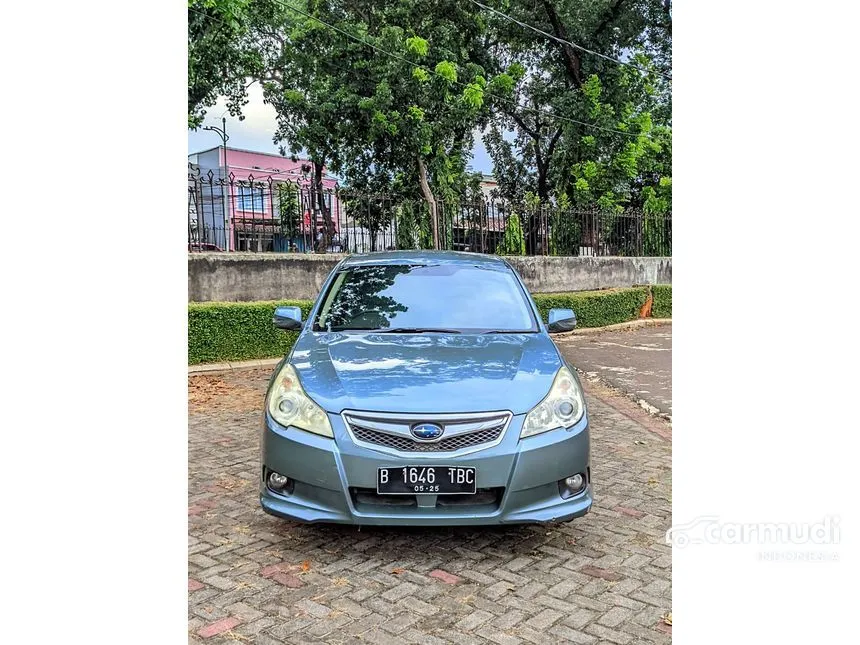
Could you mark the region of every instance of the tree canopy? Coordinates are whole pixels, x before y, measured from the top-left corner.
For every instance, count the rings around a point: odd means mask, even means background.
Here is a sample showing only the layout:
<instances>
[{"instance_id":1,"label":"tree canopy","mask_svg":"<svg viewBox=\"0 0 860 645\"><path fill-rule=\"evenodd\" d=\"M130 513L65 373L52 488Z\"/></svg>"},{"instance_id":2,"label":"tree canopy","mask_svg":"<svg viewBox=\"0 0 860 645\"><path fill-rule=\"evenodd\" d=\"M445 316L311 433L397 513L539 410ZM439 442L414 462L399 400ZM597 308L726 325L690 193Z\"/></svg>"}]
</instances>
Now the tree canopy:
<instances>
[{"instance_id":1,"label":"tree canopy","mask_svg":"<svg viewBox=\"0 0 860 645\"><path fill-rule=\"evenodd\" d=\"M422 201L430 245L439 245L438 204L474 192L477 178L468 169L475 136L484 136L502 198L591 206L612 210L634 205L654 213L668 210L671 202L671 3L663 0L425 0L189 0L189 127L198 127L206 108L223 94L232 113L240 116L250 82L262 84L264 100L276 109L278 126L272 137L285 155L307 154L314 166L314 180L321 189L323 166L341 175L349 187ZM381 207L368 209L368 227L385 226L390 218ZM333 229L319 190L328 236Z\"/></svg>"}]
</instances>

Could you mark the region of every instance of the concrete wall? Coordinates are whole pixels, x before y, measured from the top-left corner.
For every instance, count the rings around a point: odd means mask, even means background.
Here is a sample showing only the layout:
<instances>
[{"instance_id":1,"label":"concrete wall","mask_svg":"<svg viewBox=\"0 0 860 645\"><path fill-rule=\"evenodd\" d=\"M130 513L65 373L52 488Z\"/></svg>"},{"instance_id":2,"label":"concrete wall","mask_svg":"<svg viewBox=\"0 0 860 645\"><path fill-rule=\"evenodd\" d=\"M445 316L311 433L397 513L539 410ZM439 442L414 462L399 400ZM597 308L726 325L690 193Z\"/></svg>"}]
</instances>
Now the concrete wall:
<instances>
[{"instance_id":1,"label":"concrete wall","mask_svg":"<svg viewBox=\"0 0 860 645\"><path fill-rule=\"evenodd\" d=\"M534 256L532 257L512 257L506 258L520 275L526 285L532 293L547 293L589 290L649 284L672 284L671 257L554 257Z\"/></svg>"},{"instance_id":2,"label":"concrete wall","mask_svg":"<svg viewBox=\"0 0 860 645\"><path fill-rule=\"evenodd\" d=\"M253 301L291 299L315 299L323 282L331 270L344 256L339 254L316 255L294 254L213 253L209 254L188 254L188 283L189 301L199 302L214 301ZM671 258L569 257L509 257L509 261L519 273L532 293L545 293L588 290L646 284L671 284Z\"/></svg>"}]
</instances>

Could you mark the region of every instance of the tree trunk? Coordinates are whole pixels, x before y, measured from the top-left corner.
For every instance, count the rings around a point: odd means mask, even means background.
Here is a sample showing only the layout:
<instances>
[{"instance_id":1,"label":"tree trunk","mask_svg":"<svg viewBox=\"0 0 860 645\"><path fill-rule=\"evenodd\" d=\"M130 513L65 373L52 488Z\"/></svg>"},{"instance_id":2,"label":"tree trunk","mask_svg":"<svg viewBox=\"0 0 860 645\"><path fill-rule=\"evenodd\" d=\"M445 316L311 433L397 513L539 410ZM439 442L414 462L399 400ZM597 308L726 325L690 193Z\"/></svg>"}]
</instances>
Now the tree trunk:
<instances>
[{"instance_id":1,"label":"tree trunk","mask_svg":"<svg viewBox=\"0 0 860 645\"><path fill-rule=\"evenodd\" d=\"M574 87L578 88L582 86L584 80L582 76L581 67L581 62L579 54L571 45L565 44L561 44L563 62L568 77ZM558 15L555 8L550 0L544 0L543 5L553 29L554 35L563 40L569 40L566 28Z\"/></svg>"},{"instance_id":2,"label":"tree trunk","mask_svg":"<svg viewBox=\"0 0 860 645\"><path fill-rule=\"evenodd\" d=\"M324 224L323 227L323 233L316 249L318 253L326 253L332 241L335 231L330 209L325 202L325 198L323 180L323 173L324 163L313 160L314 170L314 189L317 207L323 215ZM316 227L316 219L315 214L312 218L314 227Z\"/></svg>"},{"instance_id":3,"label":"tree trunk","mask_svg":"<svg viewBox=\"0 0 860 645\"><path fill-rule=\"evenodd\" d=\"M437 205L428 181L426 167L422 158L418 155L417 160L419 178L419 182L421 193L428 205L430 213L430 220L433 243L433 247L436 251L440 249L439 239Z\"/></svg>"}]
</instances>

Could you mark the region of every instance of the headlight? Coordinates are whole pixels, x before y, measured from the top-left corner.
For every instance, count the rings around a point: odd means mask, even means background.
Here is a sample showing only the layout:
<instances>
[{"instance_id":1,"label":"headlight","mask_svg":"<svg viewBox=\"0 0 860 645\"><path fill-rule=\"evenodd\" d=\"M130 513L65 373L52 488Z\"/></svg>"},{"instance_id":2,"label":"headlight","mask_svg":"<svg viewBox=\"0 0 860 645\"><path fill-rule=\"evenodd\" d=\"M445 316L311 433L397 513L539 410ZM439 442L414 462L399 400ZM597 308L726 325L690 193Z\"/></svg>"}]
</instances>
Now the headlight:
<instances>
[{"instance_id":1,"label":"headlight","mask_svg":"<svg viewBox=\"0 0 860 645\"><path fill-rule=\"evenodd\" d=\"M582 392L576 380L568 368L563 366L558 371L548 395L534 408L527 414L520 437L526 437L538 434L561 427L570 427L581 419L585 412L585 406Z\"/></svg>"},{"instance_id":2,"label":"headlight","mask_svg":"<svg viewBox=\"0 0 860 645\"><path fill-rule=\"evenodd\" d=\"M285 363L277 375L271 386L268 397L268 412L275 421L284 426L293 426L320 435L333 438L333 431L327 415L324 410L320 407L307 396L302 387L295 369L289 363Z\"/></svg>"}]
</instances>

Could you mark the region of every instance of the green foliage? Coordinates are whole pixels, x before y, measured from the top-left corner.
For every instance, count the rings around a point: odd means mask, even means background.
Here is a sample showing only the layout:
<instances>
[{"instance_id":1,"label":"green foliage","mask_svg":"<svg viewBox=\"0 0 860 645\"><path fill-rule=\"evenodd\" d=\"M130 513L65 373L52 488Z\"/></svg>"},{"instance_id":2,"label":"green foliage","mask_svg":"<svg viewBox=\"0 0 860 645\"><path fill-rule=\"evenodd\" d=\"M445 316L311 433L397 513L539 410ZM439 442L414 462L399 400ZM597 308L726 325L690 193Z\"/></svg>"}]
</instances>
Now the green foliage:
<instances>
[{"instance_id":1,"label":"green foliage","mask_svg":"<svg viewBox=\"0 0 860 645\"><path fill-rule=\"evenodd\" d=\"M283 301L277 302L229 303L188 303L188 364L273 357L287 354L298 336L297 332L286 333L272 326L272 317L277 306L298 306L302 308L303 318L307 317L312 306L311 301Z\"/></svg>"},{"instance_id":2,"label":"green foliage","mask_svg":"<svg viewBox=\"0 0 860 645\"><path fill-rule=\"evenodd\" d=\"M241 48L240 43L246 32L248 6L251 0L188 0L188 129L196 129L202 125L206 107L215 103L219 95L228 94L245 81L245 75L252 64L253 54Z\"/></svg>"},{"instance_id":3,"label":"green foliage","mask_svg":"<svg viewBox=\"0 0 860 645\"><path fill-rule=\"evenodd\" d=\"M428 41L417 36L414 36L406 39L406 47L408 52L420 57L424 57L427 56L428 50Z\"/></svg>"},{"instance_id":4,"label":"green foliage","mask_svg":"<svg viewBox=\"0 0 860 645\"><path fill-rule=\"evenodd\" d=\"M426 248L427 241L429 237L427 217L422 217L421 209L417 207L415 202L404 202L397 207L395 215L396 219L396 245L398 249L407 250Z\"/></svg>"},{"instance_id":5,"label":"green foliage","mask_svg":"<svg viewBox=\"0 0 860 645\"><path fill-rule=\"evenodd\" d=\"M618 106L604 101L603 85L597 75L592 75L582 88L588 100L590 117L603 127L629 132L634 137L606 136L601 133L589 136L588 145L575 151L578 160L571 165L566 182L576 203L583 205L598 205L607 211L620 211L626 206L635 206L654 213L665 213L671 211L671 129L667 126L656 126L653 114L644 108L650 104L648 98L640 96L644 106L638 106L628 99L637 86L641 93L643 81L639 72L626 71L621 75L625 78L626 101Z\"/></svg>"},{"instance_id":6,"label":"green foliage","mask_svg":"<svg viewBox=\"0 0 860 645\"><path fill-rule=\"evenodd\" d=\"M671 85L667 77L671 70L671 3L660 0L645 0L635 3L606 2L584 3L550 0L540 3L506 2L504 12L557 37L567 34L579 44L612 57L625 50L641 69L619 66L548 41L544 35L526 30L487 11L491 35L504 45L496 67L514 81L514 102L499 102L497 115L492 121L485 140L502 196L516 201L526 189L536 192L544 202L567 194L578 206L596 206L613 211L629 206L641 208L647 197L642 190L671 175ZM568 120L550 118L551 113Z\"/></svg>"},{"instance_id":7,"label":"green foliage","mask_svg":"<svg viewBox=\"0 0 860 645\"><path fill-rule=\"evenodd\" d=\"M298 189L296 185L290 182L279 182L275 184L281 235L289 239L297 237L300 231L300 220L301 216L298 195Z\"/></svg>"},{"instance_id":8,"label":"green foliage","mask_svg":"<svg viewBox=\"0 0 860 645\"><path fill-rule=\"evenodd\" d=\"M524 237L519 215L515 213L510 213L507 220L503 237L496 250L499 255L525 255L526 250Z\"/></svg>"},{"instance_id":9,"label":"green foliage","mask_svg":"<svg viewBox=\"0 0 860 645\"><path fill-rule=\"evenodd\" d=\"M572 308L577 317L577 328L598 327L638 319L641 308L647 300L648 287L635 287L626 289L615 289L596 291L547 294L537 294L533 297L544 321L547 321L548 311L553 308Z\"/></svg>"},{"instance_id":10,"label":"green foliage","mask_svg":"<svg viewBox=\"0 0 860 645\"><path fill-rule=\"evenodd\" d=\"M578 256L582 240L582 231L581 220L570 209L570 201L566 195L562 193L555 208L551 211L550 220L551 231L549 243L551 256Z\"/></svg>"},{"instance_id":11,"label":"green foliage","mask_svg":"<svg viewBox=\"0 0 860 645\"><path fill-rule=\"evenodd\" d=\"M276 306L300 306L305 320L314 304L310 301L292 301L235 303L188 303L188 364L280 357L288 353L298 336L297 332L286 332L273 328L272 317ZM648 287L532 295L542 318L546 322L549 308L572 308L577 316L577 326L581 328L603 326L637 319L647 296ZM653 286L654 301L652 311L654 317L671 317L671 285Z\"/></svg>"},{"instance_id":12,"label":"green foliage","mask_svg":"<svg viewBox=\"0 0 860 645\"><path fill-rule=\"evenodd\" d=\"M672 314L672 285L656 285L652 287L653 300L651 316L655 318L671 318Z\"/></svg>"},{"instance_id":13,"label":"green foliage","mask_svg":"<svg viewBox=\"0 0 860 645\"><path fill-rule=\"evenodd\" d=\"M469 83L463 91L463 101L471 108L479 108L483 105L484 99L484 91L483 87L485 83L483 78L479 76L478 78L480 82Z\"/></svg>"},{"instance_id":14,"label":"green foliage","mask_svg":"<svg viewBox=\"0 0 860 645\"><path fill-rule=\"evenodd\" d=\"M435 73L441 76L450 83L455 83L457 80L457 72L456 67L451 61L440 61L435 68Z\"/></svg>"}]
</instances>

